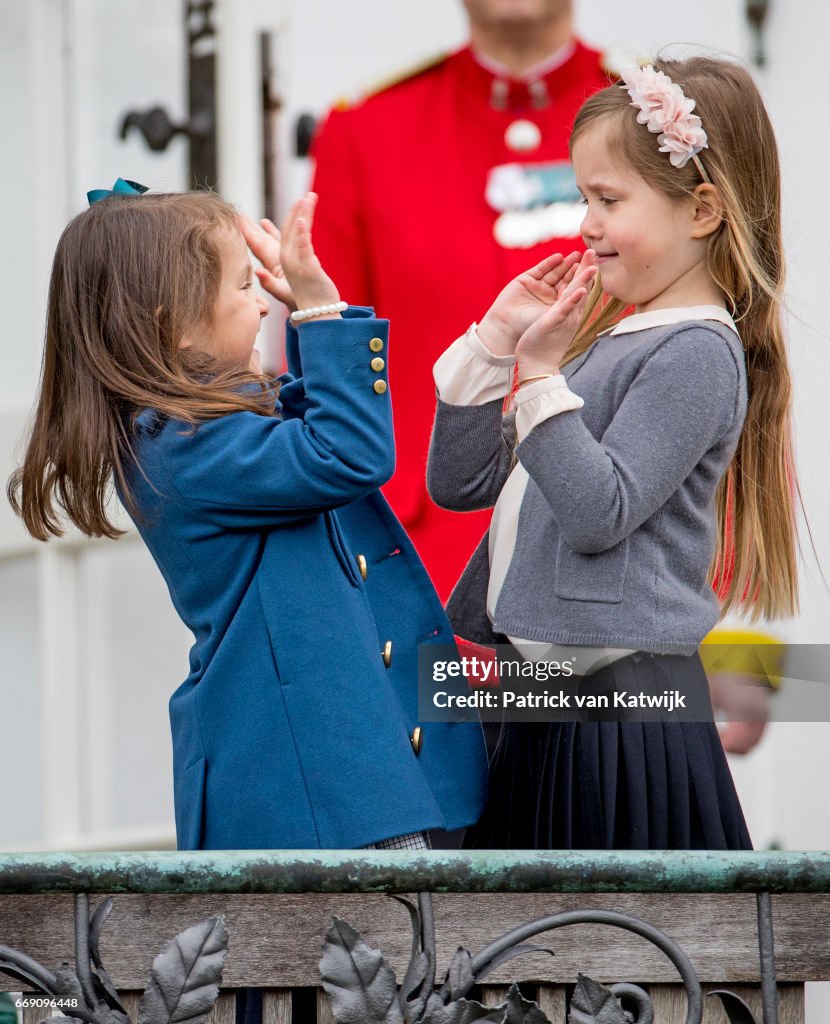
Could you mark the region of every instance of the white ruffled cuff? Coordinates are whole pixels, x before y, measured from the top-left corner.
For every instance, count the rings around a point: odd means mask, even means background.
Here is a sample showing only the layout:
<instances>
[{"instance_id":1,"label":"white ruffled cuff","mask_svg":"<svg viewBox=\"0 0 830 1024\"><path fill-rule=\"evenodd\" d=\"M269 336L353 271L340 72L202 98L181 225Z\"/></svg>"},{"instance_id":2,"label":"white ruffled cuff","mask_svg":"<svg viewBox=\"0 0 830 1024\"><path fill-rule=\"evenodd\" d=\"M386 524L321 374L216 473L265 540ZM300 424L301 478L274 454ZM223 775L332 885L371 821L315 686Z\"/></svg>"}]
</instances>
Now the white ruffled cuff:
<instances>
[{"instance_id":1,"label":"white ruffled cuff","mask_svg":"<svg viewBox=\"0 0 830 1024\"><path fill-rule=\"evenodd\" d=\"M479 339L474 322L466 333L454 342L437 360L433 369L433 376L440 399L449 405L480 405L507 396L510 392L514 374L515 356L497 356L490 352Z\"/></svg>"},{"instance_id":2,"label":"white ruffled cuff","mask_svg":"<svg viewBox=\"0 0 830 1024\"><path fill-rule=\"evenodd\" d=\"M514 397L513 404L516 414L517 443L521 443L536 425L551 417L563 412L581 409L584 405L583 399L570 390L564 375L558 374L527 385L519 390Z\"/></svg>"}]
</instances>

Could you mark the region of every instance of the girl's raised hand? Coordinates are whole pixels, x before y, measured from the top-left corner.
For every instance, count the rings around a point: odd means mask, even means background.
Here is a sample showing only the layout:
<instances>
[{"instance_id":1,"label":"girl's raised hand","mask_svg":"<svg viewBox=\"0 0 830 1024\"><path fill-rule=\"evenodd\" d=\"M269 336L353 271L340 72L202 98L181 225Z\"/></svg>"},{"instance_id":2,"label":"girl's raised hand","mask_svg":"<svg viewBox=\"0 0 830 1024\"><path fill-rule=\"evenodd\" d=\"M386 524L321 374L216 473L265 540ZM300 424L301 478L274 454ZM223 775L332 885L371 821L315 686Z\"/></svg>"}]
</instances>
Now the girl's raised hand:
<instances>
[{"instance_id":1,"label":"girl's raised hand","mask_svg":"<svg viewBox=\"0 0 830 1024\"><path fill-rule=\"evenodd\" d=\"M567 282L560 287L555 302L533 323L525 330L515 347L520 380L531 376L558 371L560 361L572 341L577 330L588 291L597 272L596 254L588 249L569 270Z\"/></svg>"},{"instance_id":2,"label":"girl's raised hand","mask_svg":"<svg viewBox=\"0 0 830 1024\"><path fill-rule=\"evenodd\" d=\"M512 280L500 293L478 326L479 336L488 349L498 355L514 354L519 337L549 308L557 301L573 279L575 267L580 261L580 253L575 251L565 256L557 253L545 258L542 262Z\"/></svg>"},{"instance_id":3,"label":"girl's raised hand","mask_svg":"<svg viewBox=\"0 0 830 1024\"><path fill-rule=\"evenodd\" d=\"M239 227L251 252L262 265L255 273L263 288L291 310L297 309L292 293L283 273L281 262L281 235L279 230L271 220L264 218L257 223L243 213L239 215Z\"/></svg>"},{"instance_id":4,"label":"girl's raised hand","mask_svg":"<svg viewBox=\"0 0 830 1024\"><path fill-rule=\"evenodd\" d=\"M293 204L282 228L281 255L281 269L290 288L296 308L304 309L338 303L340 299L337 287L323 269L313 249L311 233L317 196L310 192Z\"/></svg>"}]
</instances>

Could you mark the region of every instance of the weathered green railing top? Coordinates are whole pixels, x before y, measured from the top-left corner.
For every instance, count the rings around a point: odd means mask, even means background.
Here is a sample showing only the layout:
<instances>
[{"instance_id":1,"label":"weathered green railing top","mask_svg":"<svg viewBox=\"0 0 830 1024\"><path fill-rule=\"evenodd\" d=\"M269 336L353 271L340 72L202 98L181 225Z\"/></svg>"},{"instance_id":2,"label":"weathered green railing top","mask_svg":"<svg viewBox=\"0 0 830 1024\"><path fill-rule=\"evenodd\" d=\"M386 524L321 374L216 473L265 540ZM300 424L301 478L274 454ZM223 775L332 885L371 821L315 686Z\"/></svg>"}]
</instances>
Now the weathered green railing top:
<instances>
[{"instance_id":1,"label":"weathered green railing top","mask_svg":"<svg viewBox=\"0 0 830 1024\"><path fill-rule=\"evenodd\" d=\"M71 892L144 893L220 893L489 892L788 892L813 893L830 892L830 852L692 852L496 851L412 853L408 852L294 851L240 851L0 854L0 895Z\"/></svg>"}]
</instances>

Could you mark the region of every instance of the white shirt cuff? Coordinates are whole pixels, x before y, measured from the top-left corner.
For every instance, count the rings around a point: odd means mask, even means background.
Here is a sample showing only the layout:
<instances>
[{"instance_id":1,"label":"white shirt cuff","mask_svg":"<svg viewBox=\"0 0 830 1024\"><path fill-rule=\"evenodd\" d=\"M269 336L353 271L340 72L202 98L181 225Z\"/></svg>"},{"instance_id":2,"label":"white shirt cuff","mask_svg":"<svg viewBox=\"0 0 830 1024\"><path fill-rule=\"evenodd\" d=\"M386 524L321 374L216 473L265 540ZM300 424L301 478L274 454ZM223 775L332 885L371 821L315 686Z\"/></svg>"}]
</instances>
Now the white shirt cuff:
<instances>
[{"instance_id":1,"label":"white shirt cuff","mask_svg":"<svg viewBox=\"0 0 830 1024\"><path fill-rule=\"evenodd\" d=\"M440 399L449 405L478 405L505 398L510 392L514 375L515 355L498 356L490 352L480 340L474 322L465 334L455 341L437 360L433 369L433 376Z\"/></svg>"},{"instance_id":2,"label":"white shirt cuff","mask_svg":"<svg viewBox=\"0 0 830 1024\"><path fill-rule=\"evenodd\" d=\"M566 411L580 410L584 405L584 400L570 390L563 375L559 374L529 384L518 390L513 401L516 417L517 443L521 443L535 426L547 419Z\"/></svg>"}]
</instances>

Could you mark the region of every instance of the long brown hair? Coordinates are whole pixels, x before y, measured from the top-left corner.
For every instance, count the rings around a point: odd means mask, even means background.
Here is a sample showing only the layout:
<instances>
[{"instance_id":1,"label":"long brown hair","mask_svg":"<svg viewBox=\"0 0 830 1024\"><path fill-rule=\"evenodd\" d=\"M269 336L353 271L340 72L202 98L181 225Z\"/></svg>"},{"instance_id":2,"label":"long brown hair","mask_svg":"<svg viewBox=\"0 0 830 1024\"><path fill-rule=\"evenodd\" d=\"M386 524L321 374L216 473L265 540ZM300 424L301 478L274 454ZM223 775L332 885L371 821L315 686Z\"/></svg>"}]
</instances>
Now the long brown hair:
<instances>
[{"instance_id":1,"label":"long brown hair","mask_svg":"<svg viewBox=\"0 0 830 1024\"><path fill-rule=\"evenodd\" d=\"M784 266L782 247L780 166L775 138L764 104L750 74L741 65L703 56L681 61L660 60L653 63L694 100L709 144L698 156L721 199L723 221L710 238L707 255L709 274L722 293L738 327L746 357L749 399L745 422L733 460L716 493L718 539L710 575L722 600L722 614L739 604L750 618L792 615L797 607L797 553L794 496L798 491L791 431L791 382L781 315ZM615 153L655 188L677 202L686 200L703 179L692 160L679 170L659 151L657 137L638 121L628 93L615 84L589 98L577 114L570 145L601 119ZM570 361L593 344L600 333L621 317L625 304L604 294L598 280L590 295L582 324L563 362Z\"/></svg>"},{"instance_id":2,"label":"long brown hair","mask_svg":"<svg viewBox=\"0 0 830 1024\"><path fill-rule=\"evenodd\" d=\"M64 533L61 511L86 535L115 537L121 533L106 510L115 480L129 510L136 514L127 478L132 453L131 438L134 419L145 407L190 424L244 409L265 415L273 413L277 396L262 377L248 372L218 370L205 356L179 345L186 332L210 322L222 277L217 235L237 226L237 211L213 193L198 192L186 194L149 194L138 197L113 197L98 202L68 223L57 246L50 281L44 349L38 398L25 457L8 482L7 497L33 537L42 540Z\"/></svg>"}]
</instances>

